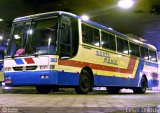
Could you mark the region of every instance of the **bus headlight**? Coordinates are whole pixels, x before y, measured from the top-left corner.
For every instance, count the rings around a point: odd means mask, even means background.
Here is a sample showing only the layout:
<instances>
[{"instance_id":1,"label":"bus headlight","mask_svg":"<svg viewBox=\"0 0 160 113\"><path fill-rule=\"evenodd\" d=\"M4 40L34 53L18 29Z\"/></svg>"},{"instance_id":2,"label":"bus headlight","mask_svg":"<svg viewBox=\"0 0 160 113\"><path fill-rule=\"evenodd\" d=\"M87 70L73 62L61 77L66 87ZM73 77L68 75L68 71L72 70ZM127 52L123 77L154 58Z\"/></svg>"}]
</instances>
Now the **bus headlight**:
<instances>
[{"instance_id":1,"label":"bus headlight","mask_svg":"<svg viewBox=\"0 0 160 113\"><path fill-rule=\"evenodd\" d=\"M12 78L8 76L7 77L6 75L5 80L10 80Z\"/></svg>"},{"instance_id":2,"label":"bus headlight","mask_svg":"<svg viewBox=\"0 0 160 113\"><path fill-rule=\"evenodd\" d=\"M2 86L5 86L5 82L2 82Z\"/></svg>"}]
</instances>

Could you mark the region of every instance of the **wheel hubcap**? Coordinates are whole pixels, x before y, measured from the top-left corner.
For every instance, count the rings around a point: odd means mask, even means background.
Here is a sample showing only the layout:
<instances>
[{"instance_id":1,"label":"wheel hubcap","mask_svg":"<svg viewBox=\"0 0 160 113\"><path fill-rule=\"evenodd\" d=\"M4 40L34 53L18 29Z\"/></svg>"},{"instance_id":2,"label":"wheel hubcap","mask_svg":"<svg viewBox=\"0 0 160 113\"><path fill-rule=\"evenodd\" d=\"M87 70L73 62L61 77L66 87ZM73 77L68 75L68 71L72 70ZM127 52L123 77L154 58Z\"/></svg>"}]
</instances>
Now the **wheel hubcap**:
<instances>
[{"instance_id":1,"label":"wheel hubcap","mask_svg":"<svg viewBox=\"0 0 160 113\"><path fill-rule=\"evenodd\" d=\"M84 89L88 88L89 84L89 80L88 80L87 76L84 76L83 79L83 83L82 81L83 88L86 88Z\"/></svg>"}]
</instances>

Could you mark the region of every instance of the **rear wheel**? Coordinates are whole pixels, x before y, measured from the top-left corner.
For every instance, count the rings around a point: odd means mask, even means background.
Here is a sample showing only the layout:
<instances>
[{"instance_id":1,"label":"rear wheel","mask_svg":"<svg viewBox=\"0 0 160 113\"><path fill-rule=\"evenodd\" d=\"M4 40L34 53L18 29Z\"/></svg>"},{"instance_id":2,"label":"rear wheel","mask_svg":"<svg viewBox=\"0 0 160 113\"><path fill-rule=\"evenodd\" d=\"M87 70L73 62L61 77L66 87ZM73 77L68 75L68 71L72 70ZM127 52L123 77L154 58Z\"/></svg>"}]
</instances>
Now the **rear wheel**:
<instances>
[{"instance_id":1,"label":"rear wheel","mask_svg":"<svg viewBox=\"0 0 160 113\"><path fill-rule=\"evenodd\" d=\"M142 77L141 80L141 86L137 88L133 88L133 92L137 94L144 94L146 91L147 85L147 81L145 77Z\"/></svg>"},{"instance_id":2,"label":"rear wheel","mask_svg":"<svg viewBox=\"0 0 160 113\"><path fill-rule=\"evenodd\" d=\"M110 94L118 94L120 90L120 88L114 87L107 87L107 92Z\"/></svg>"},{"instance_id":3,"label":"rear wheel","mask_svg":"<svg viewBox=\"0 0 160 113\"><path fill-rule=\"evenodd\" d=\"M75 91L79 94L86 94L92 91L93 85L93 81L90 74L87 70L82 70L79 78L79 86L75 88Z\"/></svg>"},{"instance_id":4,"label":"rear wheel","mask_svg":"<svg viewBox=\"0 0 160 113\"><path fill-rule=\"evenodd\" d=\"M43 94L47 94L51 91L51 87L49 86L41 85L43 86L36 86L36 89L38 93Z\"/></svg>"}]
</instances>

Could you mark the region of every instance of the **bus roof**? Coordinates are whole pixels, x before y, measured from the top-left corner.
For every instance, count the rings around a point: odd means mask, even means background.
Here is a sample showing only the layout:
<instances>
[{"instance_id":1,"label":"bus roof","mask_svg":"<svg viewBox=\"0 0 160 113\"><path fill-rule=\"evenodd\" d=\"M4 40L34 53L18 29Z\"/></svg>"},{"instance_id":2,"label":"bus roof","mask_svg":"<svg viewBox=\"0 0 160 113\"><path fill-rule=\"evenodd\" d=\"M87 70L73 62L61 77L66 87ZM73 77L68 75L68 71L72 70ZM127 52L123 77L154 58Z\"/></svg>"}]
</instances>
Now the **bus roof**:
<instances>
[{"instance_id":1,"label":"bus roof","mask_svg":"<svg viewBox=\"0 0 160 113\"><path fill-rule=\"evenodd\" d=\"M130 37L124 34L118 32L114 30L112 30L105 26L99 24L95 22L89 20L85 20L79 16L76 15L68 12L60 11L52 11L54 12L49 12L36 14L22 17L19 17L13 20L15 21L12 22L16 22L28 20L39 18L50 17L56 14L59 15L65 15L73 17L81 20L86 23L88 23L88 24L96 27L109 32L116 35L130 40L137 43L142 45L146 47L148 47L152 49L155 49L156 51L156 47L150 44L145 43Z\"/></svg>"}]
</instances>

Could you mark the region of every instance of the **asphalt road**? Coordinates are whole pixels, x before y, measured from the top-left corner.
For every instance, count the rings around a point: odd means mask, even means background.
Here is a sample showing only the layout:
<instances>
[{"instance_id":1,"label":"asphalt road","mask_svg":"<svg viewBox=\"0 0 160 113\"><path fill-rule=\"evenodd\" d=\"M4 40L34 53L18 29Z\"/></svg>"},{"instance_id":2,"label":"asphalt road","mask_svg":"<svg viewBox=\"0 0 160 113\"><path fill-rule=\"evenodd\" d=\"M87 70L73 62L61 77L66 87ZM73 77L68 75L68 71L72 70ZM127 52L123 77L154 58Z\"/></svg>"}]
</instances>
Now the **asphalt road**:
<instances>
[{"instance_id":1,"label":"asphalt road","mask_svg":"<svg viewBox=\"0 0 160 113\"><path fill-rule=\"evenodd\" d=\"M108 112L117 113L126 113L124 112L133 113L160 113L160 92L156 91L149 91L148 90L146 94L134 94L130 91L123 91L123 93L114 95L108 94L104 91L94 91L93 93L85 95L80 95L76 94L73 90L69 89L65 90L60 90L60 92L47 94L37 94L35 90L36 89L30 88L32 89L25 88L23 89L18 89L14 90L4 91L0 93L0 113L31 113L110 113Z\"/></svg>"}]
</instances>

